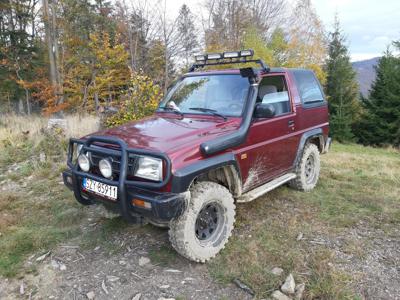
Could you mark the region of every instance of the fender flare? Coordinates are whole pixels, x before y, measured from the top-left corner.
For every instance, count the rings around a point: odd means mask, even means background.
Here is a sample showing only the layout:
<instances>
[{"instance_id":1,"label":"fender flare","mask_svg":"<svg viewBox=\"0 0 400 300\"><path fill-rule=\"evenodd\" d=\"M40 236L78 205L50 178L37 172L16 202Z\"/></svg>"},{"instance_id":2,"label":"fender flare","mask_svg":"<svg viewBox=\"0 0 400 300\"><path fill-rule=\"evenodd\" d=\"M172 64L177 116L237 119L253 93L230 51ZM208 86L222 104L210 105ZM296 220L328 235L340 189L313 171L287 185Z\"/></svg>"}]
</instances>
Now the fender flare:
<instances>
[{"instance_id":1,"label":"fender flare","mask_svg":"<svg viewBox=\"0 0 400 300\"><path fill-rule=\"evenodd\" d=\"M318 138L319 140L319 149L323 150L324 148L324 138L322 128L317 128L308 131L304 133L301 137L298 147L295 160L294 159L293 167L295 168L303 152L305 146L307 142L308 141L312 138Z\"/></svg>"},{"instance_id":2,"label":"fender flare","mask_svg":"<svg viewBox=\"0 0 400 300\"><path fill-rule=\"evenodd\" d=\"M241 181L240 169L234 154L232 153L225 153L225 154L214 156L210 158L204 159L195 163L182 168L174 172L172 176L171 192L176 193L181 193L187 191L195 178L202 174L214 169L217 169L221 167L230 166L234 167Z\"/></svg>"}]
</instances>

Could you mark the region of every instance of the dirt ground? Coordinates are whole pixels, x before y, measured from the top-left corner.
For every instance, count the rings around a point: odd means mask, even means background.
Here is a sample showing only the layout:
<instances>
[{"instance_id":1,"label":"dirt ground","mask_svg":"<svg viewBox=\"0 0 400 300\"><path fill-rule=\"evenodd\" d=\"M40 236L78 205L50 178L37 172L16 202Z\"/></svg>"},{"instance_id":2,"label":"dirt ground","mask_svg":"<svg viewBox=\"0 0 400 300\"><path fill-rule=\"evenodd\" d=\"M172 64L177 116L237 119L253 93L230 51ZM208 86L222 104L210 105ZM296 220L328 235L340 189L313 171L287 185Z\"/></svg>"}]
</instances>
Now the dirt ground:
<instances>
[{"instance_id":1,"label":"dirt ground","mask_svg":"<svg viewBox=\"0 0 400 300\"><path fill-rule=\"evenodd\" d=\"M93 294L95 299L149 299L252 299L251 295L243 291L234 284L220 285L211 278L206 265L194 263L178 256L169 245L167 229L157 228L151 225L140 227L132 224L130 229L105 237L108 241L98 246L77 246L82 242L77 239L73 240L54 249L41 261L36 260L44 253L38 253L30 258L26 263L26 267L35 266L34 272L18 279L0 279L0 299L89 299ZM89 218L82 229L89 232L96 230L97 222L101 222L102 218L96 219L97 211L93 211L93 218Z\"/></svg>"},{"instance_id":2,"label":"dirt ground","mask_svg":"<svg viewBox=\"0 0 400 300\"><path fill-rule=\"evenodd\" d=\"M364 246L364 253L360 255L349 255L341 246L342 237L339 235L331 246L335 250L339 267L351 274L357 280L354 288L363 299L400 299L400 228L388 226L385 230L368 228L367 224L360 223L359 226L348 231L346 239L350 239Z\"/></svg>"},{"instance_id":3,"label":"dirt ground","mask_svg":"<svg viewBox=\"0 0 400 300\"><path fill-rule=\"evenodd\" d=\"M36 260L44 253L37 253L26 262L26 267L34 266L32 273L20 278L10 279L0 279L0 299L90 299L93 295L95 299L149 299L252 299L253 297L233 284L221 285L211 278L206 265L193 263L175 254L169 245L167 230L148 225L143 227L129 225L130 229L114 233L105 237L106 242L98 245L82 246L79 240L75 239L54 249L41 261ZM335 250L337 266L351 275L356 283L354 287L361 299L400 299L400 229L394 228L372 230L361 222L358 226L335 236L314 236L310 241L316 248L322 245ZM90 234L104 218L97 215L98 211L94 210L82 226L82 230ZM363 247L360 256L355 255L357 247ZM353 243L348 246L349 235Z\"/></svg>"}]
</instances>

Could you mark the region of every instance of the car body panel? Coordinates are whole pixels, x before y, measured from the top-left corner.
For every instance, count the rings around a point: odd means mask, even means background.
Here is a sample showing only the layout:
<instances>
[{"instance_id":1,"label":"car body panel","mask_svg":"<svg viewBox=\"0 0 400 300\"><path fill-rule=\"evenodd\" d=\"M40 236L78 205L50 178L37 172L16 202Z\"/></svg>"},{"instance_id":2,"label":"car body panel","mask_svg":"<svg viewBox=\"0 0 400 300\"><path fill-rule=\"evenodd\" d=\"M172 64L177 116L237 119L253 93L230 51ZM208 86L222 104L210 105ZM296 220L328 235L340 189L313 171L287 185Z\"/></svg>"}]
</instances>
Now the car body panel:
<instances>
[{"instance_id":1,"label":"car body panel","mask_svg":"<svg viewBox=\"0 0 400 300\"><path fill-rule=\"evenodd\" d=\"M84 137L83 139L93 136L115 137L123 141L127 148L148 150L166 155L171 165L169 172L171 178L165 185L157 189L153 189L154 193L186 192L173 186L174 182L188 187L193 179L203 171L212 169L212 163L217 161L216 168L229 164L234 165L241 182L241 191L246 192L294 169L295 165L306 139L321 135L323 145L328 141L329 127L329 120L328 107L325 100L319 105L307 107L302 104L294 76L290 69L280 68L272 68L268 73L262 72L258 75L262 77L275 76L284 76L289 96L291 111L286 114L264 119L252 119L242 144L208 155L200 150L202 143L220 138L238 131L243 123L243 117L229 117L225 119L213 115L197 113L189 114L185 113L183 117L176 113L165 111L157 111L154 115L138 121L131 122L115 128L103 130ZM238 69L231 70L218 70L193 72L182 76L202 76L210 74L240 74ZM111 144L101 144L105 147L116 147ZM156 201L155 205L159 205L158 196L154 196ZM177 198L172 194L171 201Z\"/></svg>"}]
</instances>

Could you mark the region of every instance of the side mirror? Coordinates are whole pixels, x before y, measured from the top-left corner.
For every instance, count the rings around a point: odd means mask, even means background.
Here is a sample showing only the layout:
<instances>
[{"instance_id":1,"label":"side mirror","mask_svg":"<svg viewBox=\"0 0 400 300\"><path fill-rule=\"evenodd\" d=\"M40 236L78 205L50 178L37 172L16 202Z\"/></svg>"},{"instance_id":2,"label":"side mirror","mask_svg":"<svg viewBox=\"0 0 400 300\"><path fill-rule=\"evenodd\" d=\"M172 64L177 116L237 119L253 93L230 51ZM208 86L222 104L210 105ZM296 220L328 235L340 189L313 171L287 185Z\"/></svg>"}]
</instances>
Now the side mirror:
<instances>
[{"instance_id":1,"label":"side mirror","mask_svg":"<svg viewBox=\"0 0 400 300\"><path fill-rule=\"evenodd\" d=\"M274 115L275 117L275 108L272 104L258 103L257 102L254 112L254 117L257 118L272 118Z\"/></svg>"}]
</instances>

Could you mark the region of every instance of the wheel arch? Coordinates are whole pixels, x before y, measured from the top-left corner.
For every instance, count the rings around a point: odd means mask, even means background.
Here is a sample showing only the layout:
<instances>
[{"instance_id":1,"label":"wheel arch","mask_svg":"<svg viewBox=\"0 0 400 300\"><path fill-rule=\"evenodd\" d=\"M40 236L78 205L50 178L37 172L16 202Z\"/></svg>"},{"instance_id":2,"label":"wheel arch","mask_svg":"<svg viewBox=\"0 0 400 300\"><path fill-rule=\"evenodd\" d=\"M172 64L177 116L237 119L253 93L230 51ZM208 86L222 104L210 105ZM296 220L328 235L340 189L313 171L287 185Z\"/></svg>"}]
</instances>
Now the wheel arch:
<instances>
[{"instance_id":1,"label":"wheel arch","mask_svg":"<svg viewBox=\"0 0 400 300\"><path fill-rule=\"evenodd\" d=\"M235 198L242 194L242 181L239 167L234 154L232 153L226 153L224 154L205 159L178 170L173 174L171 190L173 193L186 192L195 181L210 181L218 183L228 188Z\"/></svg>"},{"instance_id":2,"label":"wheel arch","mask_svg":"<svg viewBox=\"0 0 400 300\"><path fill-rule=\"evenodd\" d=\"M297 164L302 155L304 148L308 142L316 145L317 146L320 153L322 153L324 149L324 137L322 128L317 128L306 132L302 135L299 143L297 151L295 160L293 166L295 167Z\"/></svg>"}]
</instances>

